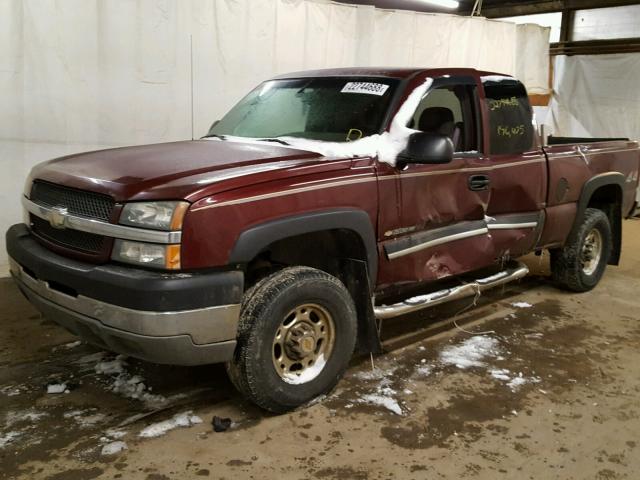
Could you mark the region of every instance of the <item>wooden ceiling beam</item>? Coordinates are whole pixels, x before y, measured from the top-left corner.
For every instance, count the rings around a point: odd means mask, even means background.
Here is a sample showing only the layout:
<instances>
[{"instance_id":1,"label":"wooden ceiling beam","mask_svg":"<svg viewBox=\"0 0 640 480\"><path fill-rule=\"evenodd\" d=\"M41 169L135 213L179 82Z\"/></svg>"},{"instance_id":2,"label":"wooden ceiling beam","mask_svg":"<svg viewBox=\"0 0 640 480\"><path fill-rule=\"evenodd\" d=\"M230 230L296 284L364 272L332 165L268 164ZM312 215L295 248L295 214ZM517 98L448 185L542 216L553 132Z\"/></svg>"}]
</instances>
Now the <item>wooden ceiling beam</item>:
<instances>
[{"instance_id":1,"label":"wooden ceiling beam","mask_svg":"<svg viewBox=\"0 0 640 480\"><path fill-rule=\"evenodd\" d=\"M550 46L550 55L589 55L619 53L627 53L640 52L640 38L627 38L625 39L591 40L587 41L565 42L552 43Z\"/></svg>"},{"instance_id":2,"label":"wooden ceiling beam","mask_svg":"<svg viewBox=\"0 0 640 480\"><path fill-rule=\"evenodd\" d=\"M489 18L495 18L535 14L555 12L566 10L591 9L597 8L621 6L638 4L638 1L628 0L536 0L538 1L514 2L503 2L500 4L485 3L482 9L482 16ZM470 8L464 4L457 13L462 14L470 13Z\"/></svg>"}]
</instances>

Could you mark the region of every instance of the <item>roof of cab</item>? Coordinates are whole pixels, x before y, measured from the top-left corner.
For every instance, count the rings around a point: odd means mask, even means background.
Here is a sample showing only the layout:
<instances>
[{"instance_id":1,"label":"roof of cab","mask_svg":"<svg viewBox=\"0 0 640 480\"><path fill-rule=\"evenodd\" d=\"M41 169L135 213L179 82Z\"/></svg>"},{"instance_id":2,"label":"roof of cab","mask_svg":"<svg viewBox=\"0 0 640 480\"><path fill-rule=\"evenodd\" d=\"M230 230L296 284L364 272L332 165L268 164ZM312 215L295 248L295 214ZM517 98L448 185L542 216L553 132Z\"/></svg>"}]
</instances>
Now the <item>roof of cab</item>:
<instances>
[{"instance_id":1,"label":"roof of cab","mask_svg":"<svg viewBox=\"0 0 640 480\"><path fill-rule=\"evenodd\" d=\"M313 70L293 72L273 77L273 79L288 79L299 78L322 77L359 76L372 76L404 79L412 76L418 73L426 73L433 72L434 76L439 76L447 74L454 75L504 75L498 73L481 71L471 68L416 68L380 67L355 67L351 68L337 68Z\"/></svg>"}]
</instances>

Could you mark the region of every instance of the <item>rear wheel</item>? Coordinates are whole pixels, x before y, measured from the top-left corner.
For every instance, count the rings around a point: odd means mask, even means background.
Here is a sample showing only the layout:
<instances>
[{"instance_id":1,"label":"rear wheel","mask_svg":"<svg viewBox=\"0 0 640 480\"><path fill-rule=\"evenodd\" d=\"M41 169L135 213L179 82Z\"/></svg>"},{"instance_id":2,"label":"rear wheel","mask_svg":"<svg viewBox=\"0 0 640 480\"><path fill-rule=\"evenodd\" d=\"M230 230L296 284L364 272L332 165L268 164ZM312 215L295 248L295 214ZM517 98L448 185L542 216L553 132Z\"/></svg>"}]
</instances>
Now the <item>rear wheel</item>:
<instances>
[{"instance_id":1,"label":"rear wheel","mask_svg":"<svg viewBox=\"0 0 640 480\"><path fill-rule=\"evenodd\" d=\"M587 208L583 220L576 233L562 249L551 250L551 268L554 281L560 287L577 292L582 292L590 290L595 287L600 280L605 270L612 251L612 236L610 224L607 215L599 209Z\"/></svg>"},{"instance_id":2,"label":"rear wheel","mask_svg":"<svg viewBox=\"0 0 640 480\"><path fill-rule=\"evenodd\" d=\"M357 322L353 300L343 284L336 278L322 271L306 267L293 267L281 270L260 281L245 297L240 319L238 345L233 362L227 363L227 371L236 388L250 400L265 409L278 413L290 410L330 391L337 383L347 366L355 346Z\"/></svg>"}]
</instances>

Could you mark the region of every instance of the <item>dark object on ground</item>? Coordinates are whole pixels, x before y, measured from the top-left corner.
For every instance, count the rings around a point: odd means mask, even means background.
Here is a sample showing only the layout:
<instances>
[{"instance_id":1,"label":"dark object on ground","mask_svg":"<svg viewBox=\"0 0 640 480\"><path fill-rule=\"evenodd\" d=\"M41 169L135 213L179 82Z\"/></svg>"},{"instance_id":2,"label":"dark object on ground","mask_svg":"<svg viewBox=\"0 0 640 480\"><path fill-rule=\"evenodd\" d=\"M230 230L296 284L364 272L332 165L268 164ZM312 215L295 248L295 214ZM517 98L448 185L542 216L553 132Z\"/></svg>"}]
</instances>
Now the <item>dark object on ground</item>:
<instances>
[{"instance_id":1,"label":"dark object on ground","mask_svg":"<svg viewBox=\"0 0 640 480\"><path fill-rule=\"evenodd\" d=\"M214 416L211 423L212 423L214 431L217 432L223 432L229 429L233 421L229 418L223 418L216 416Z\"/></svg>"}]
</instances>

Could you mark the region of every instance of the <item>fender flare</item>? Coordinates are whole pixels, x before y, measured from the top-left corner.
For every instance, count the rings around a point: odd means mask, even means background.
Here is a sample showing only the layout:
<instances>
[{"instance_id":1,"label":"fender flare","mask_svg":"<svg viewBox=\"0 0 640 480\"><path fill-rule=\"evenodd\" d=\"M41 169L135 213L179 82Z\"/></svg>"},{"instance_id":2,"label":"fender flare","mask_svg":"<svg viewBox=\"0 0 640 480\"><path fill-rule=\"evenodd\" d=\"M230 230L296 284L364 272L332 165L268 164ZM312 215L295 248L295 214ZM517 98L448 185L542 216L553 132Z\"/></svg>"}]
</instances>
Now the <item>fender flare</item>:
<instances>
[{"instance_id":1,"label":"fender flare","mask_svg":"<svg viewBox=\"0 0 640 480\"><path fill-rule=\"evenodd\" d=\"M277 241L308 233L338 229L354 231L362 241L366 253L367 269L369 273L369 282L372 287L377 276L378 260L377 243L374 229L368 214L362 210L344 208L310 212L281 218L253 226L241 232L229 256L229 263L241 264L250 262L255 257L267 246Z\"/></svg>"},{"instance_id":2,"label":"fender flare","mask_svg":"<svg viewBox=\"0 0 640 480\"><path fill-rule=\"evenodd\" d=\"M619 187L622 195L624 194L625 176L619 172L606 172L595 176L585 182L577 203L576 215L574 220L572 229L569 235L570 238L574 236L578 228L589 203L595 191L603 186L615 185ZM614 222L611 226L614 239L613 249L610 264L617 265L619 261L621 246L621 226L620 221ZM618 213L622 214L622 210Z\"/></svg>"},{"instance_id":3,"label":"fender flare","mask_svg":"<svg viewBox=\"0 0 640 480\"><path fill-rule=\"evenodd\" d=\"M607 172L595 176L585 182L582 189L580 196L577 203L576 215L572 232L576 229L585 211L594 192L599 188L604 186L613 185L618 185L623 193L624 191L625 177L622 173L616 172Z\"/></svg>"}]
</instances>

